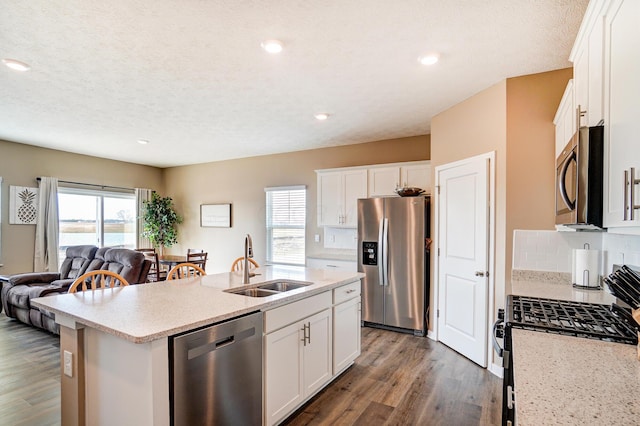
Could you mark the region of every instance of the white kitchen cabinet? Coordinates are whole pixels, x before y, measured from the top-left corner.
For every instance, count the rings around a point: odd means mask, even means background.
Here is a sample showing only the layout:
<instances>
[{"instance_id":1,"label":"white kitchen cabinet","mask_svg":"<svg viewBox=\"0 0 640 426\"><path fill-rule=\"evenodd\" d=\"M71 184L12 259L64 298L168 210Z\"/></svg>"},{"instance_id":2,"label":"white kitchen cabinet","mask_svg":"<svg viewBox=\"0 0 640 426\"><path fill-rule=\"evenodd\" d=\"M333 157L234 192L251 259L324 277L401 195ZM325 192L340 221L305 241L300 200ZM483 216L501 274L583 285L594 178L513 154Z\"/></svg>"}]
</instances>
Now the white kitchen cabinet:
<instances>
[{"instance_id":1,"label":"white kitchen cabinet","mask_svg":"<svg viewBox=\"0 0 640 426\"><path fill-rule=\"evenodd\" d=\"M332 226L357 227L357 198L366 198L367 194L367 174L365 169L355 169L353 170L329 171L318 171L317 176L318 198L317 213L318 217L318 226Z\"/></svg>"},{"instance_id":2,"label":"white kitchen cabinet","mask_svg":"<svg viewBox=\"0 0 640 426\"><path fill-rule=\"evenodd\" d=\"M556 130L555 135L555 157L557 158L576 131L576 111L574 107L574 85L573 80L569 80L553 121Z\"/></svg>"},{"instance_id":3,"label":"white kitchen cabinet","mask_svg":"<svg viewBox=\"0 0 640 426\"><path fill-rule=\"evenodd\" d=\"M360 355L361 349L360 343L361 323L361 283L359 281L334 290L334 296L333 319L333 374L336 375L348 367Z\"/></svg>"},{"instance_id":4,"label":"white kitchen cabinet","mask_svg":"<svg viewBox=\"0 0 640 426\"><path fill-rule=\"evenodd\" d=\"M605 117L603 105L604 97L604 56L603 52L604 44L604 13L607 0L593 0L589 5L570 56L574 70L574 107L580 109L580 117L579 126L594 126Z\"/></svg>"},{"instance_id":5,"label":"white kitchen cabinet","mask_svg":"<svg viewBox=\"0 0 640 426\"><path fill-rule=\"evenodd\" d=\"M333 377L332 370L332 328L331 291L320 294L265 312L265 330L264 345L265 359L264 364L265 378L264 382L265 392L265 424L272 425L281 420L303 402L319 390Z\"/></svg>"},{"instance_id":6,"label":"white kitchen cabinet","mask_svg":"<svg viewBox=\"0 0 640 426\"><path fill-rule=\"evenodd\" d=\"M635 169L636 179L640 178L640 132L637 125L640 114L640 104L637 99L640 91L640 2L636 0L614 0L605 14L605 171L604 224L610 232L633 233L640 233L640 210L631 207L631 198L637 206L640 202L640 194L639 185L634 182L628 182L631 169ZM628 179L625 183L625 172Z\"/></svg>"},{"instance_id":7,"label":"white kitchen cabinet","mask_svg":"<svg viewBox=\"0 0 640 426\"><path fill-rule=\"evenodd\" d=\"M431 167L429 162L412 162L410 163L397 163L393 165L380 166L376 167L369 167L368 172L368 193L369 197L393 196L397 196L395 189L399 187L417 187L423 189L430 194L431 184Z\"/></svg>"}]
</instances>

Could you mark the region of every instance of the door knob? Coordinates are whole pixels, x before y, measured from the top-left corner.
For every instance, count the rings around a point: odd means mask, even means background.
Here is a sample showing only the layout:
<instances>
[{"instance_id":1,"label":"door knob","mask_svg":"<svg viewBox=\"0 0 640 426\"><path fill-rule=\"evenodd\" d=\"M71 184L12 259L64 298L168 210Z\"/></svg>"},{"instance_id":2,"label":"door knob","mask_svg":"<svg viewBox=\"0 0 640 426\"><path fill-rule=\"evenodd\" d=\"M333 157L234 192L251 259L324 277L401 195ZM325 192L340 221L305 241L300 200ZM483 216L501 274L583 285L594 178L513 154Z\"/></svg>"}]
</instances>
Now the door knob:
<instances>
[{"instance_id":1,"label":"door knob","mask_svg":"<svg viewBox=\"0 0 640 426\"><path fill-rule=\"evenodd\" d=\"M476 271L474 276L483 277L485 276L485 272L481 271ZM488 273L487 274L488 276Z\"/></svg>"}]
</instances>

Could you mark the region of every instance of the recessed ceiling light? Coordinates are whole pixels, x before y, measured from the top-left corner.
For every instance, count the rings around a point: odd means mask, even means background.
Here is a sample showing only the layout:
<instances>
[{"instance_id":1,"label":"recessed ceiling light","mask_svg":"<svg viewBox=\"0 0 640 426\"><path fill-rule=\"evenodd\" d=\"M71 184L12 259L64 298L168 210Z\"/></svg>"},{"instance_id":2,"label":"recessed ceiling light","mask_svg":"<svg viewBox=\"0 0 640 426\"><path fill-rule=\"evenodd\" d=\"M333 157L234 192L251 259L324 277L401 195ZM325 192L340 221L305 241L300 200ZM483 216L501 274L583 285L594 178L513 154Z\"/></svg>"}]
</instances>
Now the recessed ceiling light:
<instances>
[{"instance_id":1,"label":"recessed ceiling light","mask_svg":"<svg viewBox=\"0 0 640 426\"><path fill-rule=\"evenodd\" d=\"M21 72L27 71L31 68L29 65L23 62L17 60L4 58L6 59L2 59L2 62L8 67L16 71L23 71Z\"/></svg>"},{"instance_id":2,"label":"recessed ceiling light","mask_svg":"<svg viewBox=\"0 0 640 426\"><path fill-rule=\"evenodd\" d=\"M283 43L277 40L267 40L262 43L261 44L262 48L269 53L270 53L274 54L279 53L283 50Z\"/></svg>"},{"instance_id":3,"label":"recessed ceiling light","mask_svg":"<svg viewBox=\"0 0 640 426\"><path fill-rule=\"evenodd\" d=\"M423 65L432 65L438 62L439 58L438 54L430 54L428 55L422 56L418 58L418 61Z\"/></svg>"},{"instance_id":4,"label":"recessed ceiling light","mask_svg":"<svg viewBox=\"0 0 640 426\"><path fill-rule=\"evenodd\" d=\"M318 120L323 121L329 118L329 114L325 113L318 113L317 115L316 113L314 117Z\"/></svg>"},{"instance_id":5,"label":"recessed ceiling light","mask_svg":"<svg viewBox=\"0 0 640 426\"><path fill-rule=\"evenodd\" d=\"M142 145L150 144L149 143L149 141L144 139L138 139L137 142Z\"/></svg>"}]
</instances>

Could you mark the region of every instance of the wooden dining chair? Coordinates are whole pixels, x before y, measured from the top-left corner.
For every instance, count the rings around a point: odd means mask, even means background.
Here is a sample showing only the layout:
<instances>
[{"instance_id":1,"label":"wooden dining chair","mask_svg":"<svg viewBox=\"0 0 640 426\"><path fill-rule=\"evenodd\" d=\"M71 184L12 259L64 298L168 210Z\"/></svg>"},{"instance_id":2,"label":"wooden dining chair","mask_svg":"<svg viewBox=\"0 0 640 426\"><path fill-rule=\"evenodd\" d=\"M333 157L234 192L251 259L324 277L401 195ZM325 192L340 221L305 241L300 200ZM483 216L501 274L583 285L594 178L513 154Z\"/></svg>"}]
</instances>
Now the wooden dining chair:
<instances>
[{"instance_id":1,"label":"wooden dining chair","mask_svg":"<svg viewBox=\"0 0 640 426\"><path fill-rule=\"evenodd\" d=\"M188 251L186 260L188 263L192 263L198 265L201 269L206 270L206 263L208 255L208 253L201 251L203 252L192 252Z\"/></svg>"},{"instance_id":2,"label":"wooden dining chair","mask_svg":"<svg viewBox=\"0 0 640 426\"><path fill-rule=\"evenodd\" d=\"M244 267L244 257L240 257L236 259L235 259L233 263L231 268L231 272L236 272L243 271ZM250 269L255 269L260 267L260 266L256 261L251 258L248 258L249 263L250 265Z\"/></svg>"},{"instance_id":3,"label":"wooden dining chair","mask_svg":"<svg viewBox=\"0 0 640 426\"><path fill-rule=\"evenodd\" d=\"M156 253L156 249L154 248L136 248L135 251L138 251L144 253Z\"/></svg>"},{"instance_id":4,"label":"wooden dining chair","mask_svg":"<svg viewBox=\"0 0 640 426\"><path fill-rule=\"evenodd\" d=\"M195 264L191 263L182 263L175 266L168 272L166 280L172 280L191 277L200 276L205 276L206 272L199 266Z\"/></svg>"},{"instance_id":5,"label":"wooden dining chair","mask_svg":"<svg viewBox=\"0 0 640 426\"><path fill-rule=\"evenodd\" d=\"M69 288L68 293L75 293L78 291L94 290L100 288L113 288L119 286L128 286L129 284L122 276L114 272L106 270L94 270L81 275L76 278Z\"/></svg>"},{"instance_id":6,"label":"wooden dining chair","mask_svg":"<svg viewBox=\"0 0 640 426\"><path fill-rule=\"evenodd\" d=\"M167 275L167 271L162 269L160 266L159 258L158 254L154 251L155 252L143 252L145 258L151 262L151 266L149 271L147 275L147 282L155 282L162 281L166 280Z\"/></svg>"}]
</instances>

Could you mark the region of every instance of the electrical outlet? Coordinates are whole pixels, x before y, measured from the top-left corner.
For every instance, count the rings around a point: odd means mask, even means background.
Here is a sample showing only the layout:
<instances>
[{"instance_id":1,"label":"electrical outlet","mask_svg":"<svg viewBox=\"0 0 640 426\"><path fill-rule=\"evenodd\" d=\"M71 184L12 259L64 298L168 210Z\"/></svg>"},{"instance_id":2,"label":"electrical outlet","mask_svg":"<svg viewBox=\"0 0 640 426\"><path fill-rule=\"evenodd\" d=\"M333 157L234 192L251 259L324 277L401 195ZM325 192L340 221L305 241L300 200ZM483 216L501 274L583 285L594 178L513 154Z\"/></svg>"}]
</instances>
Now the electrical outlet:
<instances>
[{"instance_id":1,"label":"electrical outlet","mask_svg":"<svg viewBox=\"0 0 640 426\"><path fill-rule=\"evenodd\" d=\"M72 365L73 355L71 352L65 350L63 356L63 371L65 375L69 377L73 377L73 369Z\"/></svg>"},{"instance_id":2,"label":"electrical outlet","mask_svg":"<svg viewBox=\"0 0 640 426\"><path fill-rule=\"evenodd\" d=\"M319 234L315 234L314 239L314 240L316 243L320 242L320 236Z\"/></svg>"}]
</instances>

